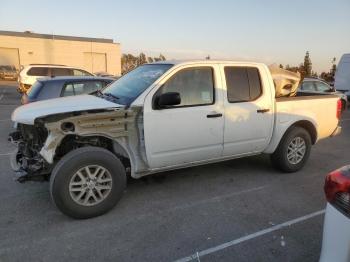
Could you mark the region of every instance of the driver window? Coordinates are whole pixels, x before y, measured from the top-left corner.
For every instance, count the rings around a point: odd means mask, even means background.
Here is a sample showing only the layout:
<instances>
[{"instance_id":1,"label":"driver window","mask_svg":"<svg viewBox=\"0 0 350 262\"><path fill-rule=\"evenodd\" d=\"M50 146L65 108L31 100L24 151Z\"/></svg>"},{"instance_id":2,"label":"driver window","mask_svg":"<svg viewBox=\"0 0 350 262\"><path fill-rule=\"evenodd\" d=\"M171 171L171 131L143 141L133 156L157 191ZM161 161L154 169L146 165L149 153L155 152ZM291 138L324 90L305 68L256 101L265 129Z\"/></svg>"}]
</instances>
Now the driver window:
<instances>
[{"instance_id":1,"label":"driver window","mask_svg":"<svg viewBox=\"0 0 350 262\"><path fill-rule=\"evenodd\" d=\"M170 92L179 92L181 99L181 104L173 107L181 107L199 105L209 105L214 103L214 92L213 69L210 67L199 67L195 68L185 69L178 72L163 85L157 95L158 95Z\"/></svg>"}]
</instances>

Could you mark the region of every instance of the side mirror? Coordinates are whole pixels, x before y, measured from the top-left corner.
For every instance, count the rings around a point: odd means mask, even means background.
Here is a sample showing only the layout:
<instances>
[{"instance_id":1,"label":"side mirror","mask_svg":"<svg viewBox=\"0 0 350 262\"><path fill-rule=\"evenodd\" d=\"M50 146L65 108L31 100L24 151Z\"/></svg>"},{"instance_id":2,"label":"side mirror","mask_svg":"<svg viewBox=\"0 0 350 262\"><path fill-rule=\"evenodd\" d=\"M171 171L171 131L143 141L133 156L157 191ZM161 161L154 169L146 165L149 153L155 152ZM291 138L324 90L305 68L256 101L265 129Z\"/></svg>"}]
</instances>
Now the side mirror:
<instances>
[{"instance_id":1,"label":"side mirror","mask_svg":"<svg viewBox=\"0 0 350 262\"><path fill-rule=\"evenodd\" d=\"M169 107L167 106L172 106L181 104L181 98L179 93L175 92L170 92L162 94L161 95L157 97L156 104L156 105L159 109Z\"/></svg>"}]
</instances>

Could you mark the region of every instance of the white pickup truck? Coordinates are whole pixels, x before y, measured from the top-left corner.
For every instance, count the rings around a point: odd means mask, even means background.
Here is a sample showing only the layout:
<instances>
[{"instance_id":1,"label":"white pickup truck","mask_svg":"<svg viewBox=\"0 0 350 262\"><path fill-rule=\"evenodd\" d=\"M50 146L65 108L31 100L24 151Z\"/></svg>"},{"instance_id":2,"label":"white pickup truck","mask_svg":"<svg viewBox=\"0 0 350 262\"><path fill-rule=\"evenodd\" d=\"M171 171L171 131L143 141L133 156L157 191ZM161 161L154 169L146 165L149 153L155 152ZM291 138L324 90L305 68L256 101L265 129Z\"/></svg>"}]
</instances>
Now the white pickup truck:
<instances>
[{"instance_id":1,"label":"white pickup truck","mask_svg":"<svg viewBox=\"0 0 350 262\"><path fill-rule=\"evenodd\" d=\"M17 144L18 149L10 161L19 181L49 179L51 195L54 203L63 213L75 218L87 218L103 214L112 208L121 197L126 186L126 175L137 178L153 173L221 161L264 153L271 154L272 163L281 170L287 172L294 172L303 167L309 157L311 146L321 139L338 134L340 130L339 123L341 104L338 97L333 95L309 95L275 98L275 83L281 83L281 75L271 73L266 65L258 63L219 61L165 62L143 65L130 72L101 91L94 94L55 99L33 103L19 107L12 113L12 119L17 125L17 131L10 134L10 140Z\"/></svg>"}]
</instances>

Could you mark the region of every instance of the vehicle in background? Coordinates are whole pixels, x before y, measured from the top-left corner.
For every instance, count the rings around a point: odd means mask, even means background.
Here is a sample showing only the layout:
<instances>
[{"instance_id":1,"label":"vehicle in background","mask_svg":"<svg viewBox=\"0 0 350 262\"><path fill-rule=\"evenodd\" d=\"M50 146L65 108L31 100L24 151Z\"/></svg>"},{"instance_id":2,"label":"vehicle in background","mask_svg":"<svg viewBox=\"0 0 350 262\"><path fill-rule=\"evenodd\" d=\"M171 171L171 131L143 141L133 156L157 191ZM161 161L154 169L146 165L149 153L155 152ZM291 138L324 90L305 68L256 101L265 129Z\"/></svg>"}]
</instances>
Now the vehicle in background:
<instances>
[{"instance_id":1,"label":"vehicle in background","mask_svg":"<svg viewBox=\"0 0 350 262\"><path fill-rule=\"evenodd\" d=\"M17 75L18 73L16 67L12 65L1 65L0 68L0 79L7 80L17 80Z\"/></svg>"},{"instance_id":2,"label":"vehicle in background","mask_svg":"<svg viewBox=\"0 0 350 262\"><path fill-rule=\"evenodd\" d=\"M347 95L348 101L350 101L350 54L344 54L341 58L337 67L335 74L335 80L334 85L336 89L337 90Z\"/></svg>"},{"instance_id":3,"label":"vehicle in background","mask_svg":"<svg viewBox=\"0 0 350 262\"><path fill-rule=\"evenodd\" d=\"M17 130L10 134L10 139L18 148L10 159L18 181L37 180L50 180L51 199L65 215L77 218L87 218L100 215L111 209L122 197L126 184L126 177L139 178L149 174L265 153L271 155L272 163L283 172L296 172L306 164L313 144L322 139L337 135L341 129L338 125L341 114L341 104L338 96L321 94L287 97L288 92L281 89L296 90L300 80L300 75L278 68L272 72L265 64L255 63L205 60L182 62L160 62L140 66L93 95L83 95L38 102L18 107L12 114L12 121L17 122Z\"/></svg>"},{"instance_id":4,"label":"vehicle in background","mask_svg":"<svg viewBox=\"0 0 350 262\"><path fill-rule=\"evenodd\" d=\"M66 77L44 78L39 78L31 87L27 92L22 95L21 102L23 104L27 104L32 102L55 98L76 95L84 94L88 94L102 89L116 79L103 77L85 76L81 77Z\"/></svg>"},{"instance_id":5,"label":"vehicle in background","mask_svg":"<svg viewBox=\"0 0 350 262\"><path fill-rule=\"evenodd\" d=\"M324 188L327 200L327 204L324 223L322 248L320 262L330 262L328 261L346 262L350 262L350 165L334 171L327 175Z\"/></svg>"},{"instance_id":6,"label":"vehicle in background","mask_svg":"<svg viewBox=\"0 0 350 262\"><path fill-rule=\"evenodd\" d=\"M20 93L24 93L35 83L38 78L46 77L69 76L94 76L85 70L78 68L62 65L38 64L30 64L23 67L19 74L18 81L19 85L18 90Z\"/></svg>"},{"instance_id":7,"label":"vehicle in background","mask_svg":"<svg viewBox=\"0 0 350 262\"><path fill-rule=\"evenodd\" d=\"M298 92L303 94L305 95L309 94L311 95L319 93L333 94L338 96L341 100L342 104L342 110L346 110L348 103L348 99L346 95L341 92L337 91L334 87L331 86L326 82L317 78L304 78L302 82L299 86L298 88Z\"/></svg>"},{"instance_id":8,"label":"vehicle in background","mask_svg":"<svg viewBox=\"0 0 350 262\"><path fill-rule=\"evenodd\" d=\"M109 72L105 72L101 71L102 72L95 72L94 74L95 76L106 77L114 78L116 80L120 77L107 73Z\"/></svg>"}]
</instances>

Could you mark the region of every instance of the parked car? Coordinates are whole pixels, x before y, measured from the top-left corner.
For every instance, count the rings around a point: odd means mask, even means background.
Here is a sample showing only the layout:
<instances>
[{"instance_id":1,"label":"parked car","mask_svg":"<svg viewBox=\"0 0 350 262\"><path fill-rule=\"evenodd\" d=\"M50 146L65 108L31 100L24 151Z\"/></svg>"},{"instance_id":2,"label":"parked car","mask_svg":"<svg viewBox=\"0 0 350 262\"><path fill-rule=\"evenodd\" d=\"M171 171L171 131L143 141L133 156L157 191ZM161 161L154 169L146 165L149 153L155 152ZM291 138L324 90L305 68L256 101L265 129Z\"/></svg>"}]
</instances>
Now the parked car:
<instances>
[{"instance_id":1,"label":"parked car","mask_svg":"<svg viewBox=\"0 0 350 262\"><path fill-rule=\"evenodd\" d=\"M10 134L10 140L19 147L12 157L11 163L18 181L50 179L50 188L52 200L64 214L77 218L87 218L100 215L111 209L122 196L126 185L126 175L137 178L154 173L264 153L271 154L271 159L274 165L284 172L296 172L304 166L310 154L311 146L321 139L336 135L340 132L339 121L341 110L340 99L334 95L322 95L275 98L275 92L281 88L278 83L287 83L289 72L285 74L286 81L281 81L282 73L272 74L266 65L257 63L218 61L204 60L206 61L164 62L142 65L122 77L94 95L84 95L53 99L49 103L42 101L19 107L12 113L12 119L17 125L17 131ZM300 78L297 82L289 81L294 85L298 85Z\"/></svg>"},{"instance_id":2,"label":"parked car","mask_svg":"<svg viewBox=\"0 0 350 262\"><path fill-rule=\"evenodd\" d=\"M24 93L35 83L38 78L46 77L69 76L92 76L94 75L82 69L63 65L38 64L30 64L23 67L19 74L18 81L19 85L18 90L20 93Z\"/></svg>"},{"instance_id":3,"label":"parked car","mask_svg":"<svg viewBox=\"0 0 350 262\"><path fill-rule=\"evenodd\" d=\"M4 65L0 66L0 79L7 80L17 80L17 70L15 66L9 65Z\"/></svg>"},{"instance_id":4,"label":"parked car","mask_svg":"<svg viewBox=\"0 0 350 262\"><path fill-rule=\"evenodd\" d=\"M317 93L321 93L332 94L336 95L341 99L342 105L342 110L346 109L348 105L348 100L347 96L343 93L338 91L333 87L332 87L327 83L324 81L317 78L304 78L304 79L300 85L299 84L298 92L306 94L310 93L311 95Z\"/></svg>"},{"instance_id":5,"label":"parked car","mask_svg":"<svg viewBox=\"0 0 350 262\"><path fill-rule=\"evenodd\" d=\"M326 214L324 222L323 239L320 262L336 261L339 262L350 262L350 166L346 166L334 171L327 175L324 188L327 200Z\"/></svg>"},{"instance_id":6,"label":"parked car","mask_svg":"<svg viewBox=\"0 0 350 262\"><path fill-rule=\"evenodd\" d=\"M119 78L120 77L111 74L107 72L102 71L100 72L95 72L94 75L96 76L107 77L114 78L115 80Z\"/></svg>"},{"instance_id":7,"label":"parked car","mask_svg":"<svg viewBox=\"0 0 350 262\"><path fill-rule=\"evenodd\" d=\"M23 104L27 104L33 102L49 99L68 96L75 95L86 94L91 93L95 91L100 90L115 80L112 78L84 76L79 77L62 77L48 78L38 79L31 87L27 92L22 95L21 102Z\"/></svg>"},{"instance_id":8,"label":"parked car","mask_svg":"<svg viewBox=\"0 0 350 262\"><path fill-rule=\"evenodd\" d=\"M337 90L343 93L348 97L348 101L350 101L350 54L344 54L341 58L336 70L335 76L335 80L334 85Z\"/></svg>"}]
</instances>

